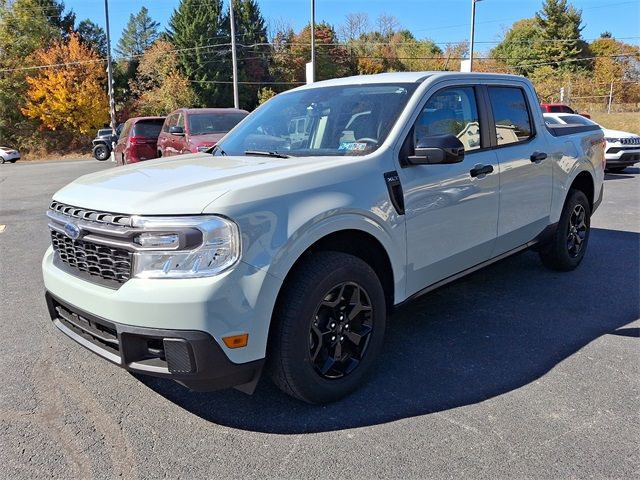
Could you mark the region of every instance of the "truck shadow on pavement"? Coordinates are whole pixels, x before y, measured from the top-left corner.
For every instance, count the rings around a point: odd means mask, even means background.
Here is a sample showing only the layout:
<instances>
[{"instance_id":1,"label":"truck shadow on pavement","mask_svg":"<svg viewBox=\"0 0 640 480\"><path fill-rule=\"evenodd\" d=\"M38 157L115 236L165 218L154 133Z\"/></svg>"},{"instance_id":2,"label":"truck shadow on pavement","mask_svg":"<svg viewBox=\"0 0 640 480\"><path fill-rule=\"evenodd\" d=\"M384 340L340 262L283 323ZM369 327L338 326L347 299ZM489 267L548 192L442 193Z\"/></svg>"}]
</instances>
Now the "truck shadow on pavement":
<instances>
[{"instance_id":1,"label":"truck shadow on pavement","mask_svg":"<svg viewBox=\"0 0 640 480\"><path fill-rule=\"evenodd\" d=\"M534 381L586 345L604 335L616 333L638 337L637 329L623 327L638 318L640 299L640 234L609 230L593 229L588 254L578 270L568 273L550 272L542 266L535 252L528 252L512 257L414 301L393 315L389 320L385 347L376 369L365 386L346 399L328 406L310 406L294 400L281 393L264 377L253 397L233 390L208 393L194 393L170 381L139 376L143 383L172 402L202 418L220 425L251 431L285 434L312 433L367 426L450 409L480 402L519 388Z\"/></svg>"},{"instance_id":2,"label":"truck shadow on pavement","mask_svg":"<svg viewBox=\"0 0 640 480\"><path fill-rule=\"evenodd\" d=\"M604 180L621 180L631 178L640 173L640 168L636 168L629 167L621 172L616 173L610 172L605 173Z\"/></svg>"}]
</instances>

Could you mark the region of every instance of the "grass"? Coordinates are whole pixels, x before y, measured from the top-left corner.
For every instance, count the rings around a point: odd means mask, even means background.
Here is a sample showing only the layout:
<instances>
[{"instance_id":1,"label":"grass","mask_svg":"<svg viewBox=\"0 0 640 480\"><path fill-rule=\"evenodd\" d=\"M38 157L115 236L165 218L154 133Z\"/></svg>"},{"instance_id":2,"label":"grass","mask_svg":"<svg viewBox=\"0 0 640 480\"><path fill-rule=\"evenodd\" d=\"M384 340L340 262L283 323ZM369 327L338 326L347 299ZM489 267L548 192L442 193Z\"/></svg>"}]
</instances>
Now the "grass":
<instances>
[{"instance_id":1,"label":"grass","mask_svg":"<svg viewBox=\"0 0 640 480\"><path fill-rule=\"evenodd\" d=\"M609 114L605 113L594 113L590 115L592 119L604 127L610 129L619 130L634 133L640 135L640 113L613 113Z\"/></svg>"}]
</instances>

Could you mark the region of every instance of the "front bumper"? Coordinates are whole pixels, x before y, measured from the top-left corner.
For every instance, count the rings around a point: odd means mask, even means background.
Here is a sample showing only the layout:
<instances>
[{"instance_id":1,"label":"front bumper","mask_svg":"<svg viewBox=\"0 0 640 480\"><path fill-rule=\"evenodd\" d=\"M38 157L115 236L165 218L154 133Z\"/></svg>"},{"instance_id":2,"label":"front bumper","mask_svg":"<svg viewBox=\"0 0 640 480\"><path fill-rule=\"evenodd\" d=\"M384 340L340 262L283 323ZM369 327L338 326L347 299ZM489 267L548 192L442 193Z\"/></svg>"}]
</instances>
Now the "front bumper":
<instances>
[{"instance_id":1,"label":"front bumper","mask_svg":"<svg viewBox=\"0 0 640 480\"><path fill-rule=\"evenodd\" d=\"M623 167L630 166L636 163L640 162L640 148L638 147L621 146L617 147L608 148L605 154L606 163L607 167Z\"/></svg>"},{"instance_id":2,"label":"front bumper","mask_svg":"<svg viewBox=\"0 0 640 480\"><path fill-rule=\"evenodd\" d=\"M231 363L241 364L263 359L265 355L271 315L282 281L262 270L241 262L231 269L214 277L188 279L130 279L115 289L91 282L58 268L54 263L55 254L51 246L45 253L42 264L43 278L46 290L55 297L78 310L123 326L165 330L196 331L208 333ZM248 332L249 338L248 345L243 348L228 348L222 339L226 337Z\"/></svg>"},{"instance_id":3,"label":"front bumper","mask_svg":"<svg viewBox=\"0 0 640 480\"><path fill-rule=\"evenodd\" d=\"M47 292L46 299L51 318L55 326L65 334L91 351L127 370L159 377L170 378L193 390L200 391L207 391L238 386L249 393L253 391L261 372L264 360L259 360L242 364L235 364L231 362L211 335L201 331L147 328L119 324L78 309Z\"/></svg>"}]
</instances>

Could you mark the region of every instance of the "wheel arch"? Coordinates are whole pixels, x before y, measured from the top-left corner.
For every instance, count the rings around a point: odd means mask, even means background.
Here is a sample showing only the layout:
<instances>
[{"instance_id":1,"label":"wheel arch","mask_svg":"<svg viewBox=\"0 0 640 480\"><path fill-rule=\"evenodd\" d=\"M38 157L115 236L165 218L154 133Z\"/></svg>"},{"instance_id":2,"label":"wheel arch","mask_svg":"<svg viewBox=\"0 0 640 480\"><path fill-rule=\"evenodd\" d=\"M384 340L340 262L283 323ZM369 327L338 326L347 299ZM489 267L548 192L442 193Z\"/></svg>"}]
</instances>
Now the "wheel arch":
<instances>
[{"instance_id":1,"label":"wheel arch","mask_svg":"<svg viewBox=\"0 0 640 480\"><path fill-rule=\"evenodd\" d=\"M588 199L591 210L593 210L594 203L595 199L595 183L593 178L591 174L587 171L583 170L575 177L570 186L567 192L568 196L569 191L573 189L582 191Z\"/></svg>"}]
</instances>

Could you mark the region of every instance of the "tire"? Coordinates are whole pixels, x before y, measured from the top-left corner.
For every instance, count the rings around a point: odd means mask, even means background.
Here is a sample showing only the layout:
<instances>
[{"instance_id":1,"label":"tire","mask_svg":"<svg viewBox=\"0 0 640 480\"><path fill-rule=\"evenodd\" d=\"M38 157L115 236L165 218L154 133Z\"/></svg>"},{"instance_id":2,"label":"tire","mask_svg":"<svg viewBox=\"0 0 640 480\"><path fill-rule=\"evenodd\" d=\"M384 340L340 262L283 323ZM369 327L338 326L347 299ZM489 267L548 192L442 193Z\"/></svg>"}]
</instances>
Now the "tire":
<instances>
[{"instance_id":1,"label":"tire","mask_svg":"<svg viewBox=\"0 0 640 480\"><path fill-rule=\"evenodd\" d=\"M110 155L110 150L106 145L102 144L98 144L94 146L93 150L93 154L95 158L99 161L104 161L108 159Z\"/></svg>"},{"instance_id":2,"label":"tire","mask_svg":"<svg viewBox=\"0 0 640 480\"><path fill-rule=\"evenodd\" d=\"M612 168L607 168L606 172L607 171L609 173L618 173L622 172L627 168L625 167L610 167Z\"/></svg>"},{"instance_id":3,"label":"tire","mask_svg":"<svg viewBox=\"0 0 640 480\"><path fill-rule=\"evenodd\" d=\"M0 156L0 164L4 164L6 161L6 159L4 157Z\"/></svg>"},{"instance_id":4,"label":"tire","mask_svg":"<svg viewBox=\"0 0 640 480\"><path fill-rule=\"evenodd\" d=\"M557 228L547 246L539 252L543 264L550 269L560 271L570 271L576 268L582 260L587 248L590 232L590 223L591 209L588 199L582 191L571 189L568 194Z\"/></svg>"},{"instance_id":5,"label":"tire","mask_svg":"<svg viewBox=\"0 0 640 480\"><path fill-rule=\"evenodd\" d=\"M307 403L320 404L339 400L357 389L370 371L382 347L386 320L385 295L377 275L369 265L355 256L337 252L317 252L308 257L288 278L275 310L269 348L267 369L274 383L284 392ZM343 308L347 315L338 314Z\"/></svg>"}]
</instances>

